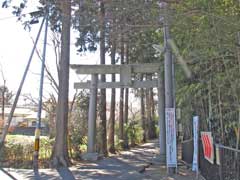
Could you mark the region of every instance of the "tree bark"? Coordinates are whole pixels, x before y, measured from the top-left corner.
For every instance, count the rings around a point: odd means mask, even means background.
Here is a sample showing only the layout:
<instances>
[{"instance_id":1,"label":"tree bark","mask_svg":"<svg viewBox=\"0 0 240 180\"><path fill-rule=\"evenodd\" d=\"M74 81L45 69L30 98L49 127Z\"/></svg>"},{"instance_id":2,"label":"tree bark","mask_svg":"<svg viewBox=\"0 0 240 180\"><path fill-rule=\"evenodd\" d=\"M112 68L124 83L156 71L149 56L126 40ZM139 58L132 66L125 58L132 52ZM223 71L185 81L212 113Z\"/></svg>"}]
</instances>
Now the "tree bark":
<instances>
[{"instance_id":1,"label":"tree bark","mask_svg":"<svg viewBox=\"0 0 240 180\"><path fill-rule=\"evenodd\" d=\"M140 96L141 112L141 124L143 131L143 138L142 140L144 144L146 141L146 124L145 120L146 122L145 113L145 104L144 99L145 95L144 90L142 87L140 90ZM140 79L142 82L143 80L143 74L141 74Z\"/></svg>"},{"instance_id":2,"label":"tree bark","mask_svg":"<svg viewBox=\"0 0 240 180\"><path fill-rule=\"evenodd\" d=\"M115 88L112 88L111 91L111 107L110 111L109 126L108 142L109 148L109 152L111 153L115 153L115 145L114 141L115 129L115 110L116 92ZM116 42L114 39L111 51L111 64L115 64L116 47ZM115 82L115 74L112 74L112 82Z\"/></svg>"},{"instance_id":3,"label":"tree bark","mask_svg":"<svg viewBox=\"0 0 240 180\"><path fill-rule=\"evenodd\" d=\"M237 131L236 144L236 148L238 151L239 147L240 135L240 108L238 105L238 120ZM238 45L237 50L237 54L239 66L239 72L240 70L240 48ZM240 43L240 32L238 32L238 38L237 36L238 42L239 45Z\"/></svg>"},{"instance_id":4,"label":"tree bark","mask_svg":"<svg viewBox=\"0 0 240 180\"><path fill-rule=\"evenodd\" d=\"M56 133L56 126L54 126L56 122L56 113L55 115L56 110L56 106L52 104L48 105L50 106L49 109L50 111L48 112L49 116L48 118L49 122L49 138L51 139L55 137Z\"/></svg>"},{"instance_id":5,"label":"tree bark","mask_svg":"<svg viewBox=\"0 0 240 180\"><path fill-rule=\"evenodd\" d=\"M68 152L68 142L67 138L68 130L67 132L68 120L68 102L69 80L69 72L70 50L70 39L71 17L71 1L66 0L62 0L61 2L60 0L60 7L62 11L62 22L61 43L62 43L61 48L61 53L59 79L59 85L58 102L57 106L56 125L56 134L55 143L53 148L52 161L54 167L64 166L65 167L69 165L70 164Z\"/></svg>"},{"instance_id":6,"label":"tree bark","mask_svg":"<svg viewBox=\"0 0 240 180\"><path fill-rule=\"evenodd\" d=\"M56 114L57 100L54 95L50 93L50 97L48 101L46 101L48 102L43 104L43 108L48 114L48 118L49 126L48 124L49 138L51 139L55 137L56 133ZM34 99L33 101L32 99L33 103L35 103Z\"/></svg>"},{"instance_id":7,"label":"tree bark","mask_svg":"<svg viewBox=\"0 0 240 180\"><path fill-rule=\"evenodd\" d=\"M151 139L152 134L151 129L151 117L152 119L151 115L151 111L150 98L150 90L148 87L146 90L146 97L145 95L146 101L146 125L147 139ZM147 75L147 79L149 80L149 75Z\"/></svg>"},{"instance_id":8,"label":"tree bark","mask_svg":"<svg viewBox=\"0 0 240 180\"><path fill-rule=\"evenodd\" d=\"M154 95L153 88L150 88L150 99L151 103L150 101L151 107L151 115L153 118L154 120L155 114L155 108Z\"/></svg>"},{"instance_id":9,"label":"tree bark","mask_svg":"<svg viewBox=\"0 0 240 180\"><path fill-rule=\"evenodd\" d=\"M125 90L125 100L124 115L124 122L125 126L124 139L124 149L128 149L129 148L128 141L128 131L126 127L127 127L128 123L128 112L129 106L128 108L129 96L129 90L127 87ZM127 43L126 48L126 64L129 64L129 48Z\"/></svg>"},{"instance_id":10,"label":"tree bark","mask_svg":"<svg viewBox=\"0 0 240 180\"><path fill-rule=\"evenodd\" d=\"M155 116L155 108L154 97L153 88L150 88L149 91L150 95L149 93L150 105L150 109L151 113L150 118L151 116L150 121L150 133L151 131L150 135L150 139L153 139L157 137L156 131L154 118ZM150 77L151 81L152 79L152 74Z\"/></svg>"},{"instance_id":11,"label":"tree bark","mask_svg":"<svg viewBox=\"0 0 240 180\"><path fill-rule=\"evenodd\" d=\"M119 105L119 137L120 141L123 141L124 137L124 131L123 133L124 129L123 118L123 113L124 97L124 88L120 88L120 98L119 102L120 100ZM124 49L123 34L121 34L121 64L125 63L124 62Z\"/></svg>"},{"instance_id":12,"label":"tree bark","mask_svg":"<svg viewBox=\"0 0 240 180\"><path fill-rule=\"evenodd\" d=\"M207 126L204 126L203 122L202 125L203 123L203 127L200 128L205 129L206 129L208 128L211 132L212 128L211 121L213 113L212 108L212 81L210 78L210 83L208 85L208 117Z\"/></svg>"},{"instance_id":13,"label":"tree bark","mask_svg":"<svg viewBox=\"0 0 240 180\"><path fill-rule=\"evenodd\" d=\"M221 95L221 91L219 86L218 88L218 101L219 113L220 119L219 117L221 132L221 142L224 143L225 139L224 132L224 128L223 119L222 108Z\"/></svg>"},{"instance_id":14,"label":"tree bark","mask_svg":"<svg viewBox=\"0 0 240 180\"><path fill-rule=\"evenodd\" d=\"M101 138L100 149L100 153L107 155L107 141L106 132L107 134L106 127L106 89L101 89L100 92L100 130ZM102 0L100 3L100 64L105 64L105 19L105 10L104 3ZM105 82L106 80L106 78L104 74L102 74L101 77L101 82Z\"/></svg>"}]
</instances>

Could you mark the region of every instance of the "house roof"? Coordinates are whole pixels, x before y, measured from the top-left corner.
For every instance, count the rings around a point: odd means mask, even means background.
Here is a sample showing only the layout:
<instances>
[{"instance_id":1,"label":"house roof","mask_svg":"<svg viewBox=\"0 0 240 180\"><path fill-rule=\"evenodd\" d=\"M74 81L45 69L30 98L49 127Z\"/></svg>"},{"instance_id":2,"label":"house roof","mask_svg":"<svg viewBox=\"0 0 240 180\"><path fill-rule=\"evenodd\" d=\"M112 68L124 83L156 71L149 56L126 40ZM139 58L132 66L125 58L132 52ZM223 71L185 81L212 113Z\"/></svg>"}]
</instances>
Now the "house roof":
<instances>
[{"instance_id":1,"label":"house roof","mask_svg":"<svg viewBox=\"0 0 240 180\"><path fill-rule=\"evenodd\" d=\"M28 119L28 120L32 119L36 119L37 117L37 112L34 112L34 113L25 117L24 118L24 119ZM44 112L42 112L41 117L44 118L46 117L46 113Z\"/></svg>"},{"instance_id":2,"label":"house roof","mask_svg":"<svg viewBox=\"0 0 240 180\"><path fill-rule=\"evenodd\" d=\"M29 108L19 108L17 107L14 112L14 116L20 116L25 118L34 119L37 117L37 112ZM9 114L10 114L11 109L10 107L6 107L4 110L4 112L5 116ZM42 117L45 117L46 116L46 112L44 111L42 111ZM2 113L2 109L0 107L0 113Z\"/></svg>"}]
</instances>

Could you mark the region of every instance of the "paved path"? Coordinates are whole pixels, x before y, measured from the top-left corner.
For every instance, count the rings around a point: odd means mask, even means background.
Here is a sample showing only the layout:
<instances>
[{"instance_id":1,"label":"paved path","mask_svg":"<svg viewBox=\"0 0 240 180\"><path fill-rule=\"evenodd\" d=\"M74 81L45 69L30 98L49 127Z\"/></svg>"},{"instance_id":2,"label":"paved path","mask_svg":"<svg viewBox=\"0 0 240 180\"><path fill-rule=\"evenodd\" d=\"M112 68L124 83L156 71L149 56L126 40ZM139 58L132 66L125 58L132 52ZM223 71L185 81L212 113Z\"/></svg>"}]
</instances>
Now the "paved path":
<instances>
[{"instance_id":1,"label":"paved path","mask_svg":"<svg viewBox=\"0 0 240 180\"><path fill-rule=\"evenodd\" d=\"M183 165L179 163L178 174L172 177L168 177L166 174L166 167L161 165L154 160L154 158L158 153L157 142L153 141L152 143L147 143L140 146L132 149L128 151L124 151L117 155L102 159L96 162L82 162L73 167L68 168L54 169L40 169L37 175L32 170L14 169L4 169L14 177L19 180L32 180L36 179L47 180L73 180L77 179L82 180L113 180L117 179L124 180L194 180L196 176ZM202 178L200 176L199 180Z\"/></svg>"}]
</instances>

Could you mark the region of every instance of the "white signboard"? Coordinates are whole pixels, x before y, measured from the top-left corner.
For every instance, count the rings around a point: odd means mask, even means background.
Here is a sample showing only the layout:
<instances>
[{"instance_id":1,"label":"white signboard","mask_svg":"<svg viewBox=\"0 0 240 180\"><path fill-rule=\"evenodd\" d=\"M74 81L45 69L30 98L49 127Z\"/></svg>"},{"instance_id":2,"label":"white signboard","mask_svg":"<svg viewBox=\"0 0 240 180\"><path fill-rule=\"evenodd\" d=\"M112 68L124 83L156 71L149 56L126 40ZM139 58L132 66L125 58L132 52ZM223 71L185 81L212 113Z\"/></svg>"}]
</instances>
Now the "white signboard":
<instances>
[{"instance_id":1,"label":"white signboard","mask_svg":"<svg viewBox=\"0 0 240 180\"><path fill-rule=\"evenodd\" d=\"M167 167L177 167L177 156L176 139L176 130L175 113L175 108L166 108L165 111L166 130L166 141L167 161Z\"/></svg>"},{"instance_id":2,"label":"white signboard","mask_svg":"<svg viewBox=\"0 0 240 180\"><path fill-rule=\"evenodd\" d=\"M198 136L199 122L199 118L198 116L194 116L193 119L193 137L194 135L193 140L194 150L193 155L192 170L193 171L199 172L198 171Z\"/></svg>"}]
</instances>

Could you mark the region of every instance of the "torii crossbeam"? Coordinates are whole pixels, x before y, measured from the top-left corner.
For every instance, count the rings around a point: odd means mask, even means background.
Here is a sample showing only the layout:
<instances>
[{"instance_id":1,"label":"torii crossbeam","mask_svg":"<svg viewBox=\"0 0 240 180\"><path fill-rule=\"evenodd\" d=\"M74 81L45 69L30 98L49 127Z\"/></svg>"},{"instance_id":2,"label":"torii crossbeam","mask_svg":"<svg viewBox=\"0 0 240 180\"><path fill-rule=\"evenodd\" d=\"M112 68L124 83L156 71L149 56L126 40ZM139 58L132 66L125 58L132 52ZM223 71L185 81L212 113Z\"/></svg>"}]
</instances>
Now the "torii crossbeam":
<instances>
[{"instance_id":1,"label":"torii crossbeam","mask_svg":"<svg viewBox=\"0 0 240 180\"><path fill-rule=\"evenodd\" d=\"M161 69L162 64L158 63L147 63L145 64L138 64L116 65L71 65L71 68L75 70L77 74L91 74L91 82L74 83L74 89L90 89L90 102L89 106L88 127L88 143L87 152L90 154L95 153L96 131L96 103L97 89L114 88L154 88L154 87L158 88L158 105L159 123L160 135L159 133L160 153L160 157L165 158L166 156L166 149L165 120L164 115L165 117L164 102L164 84ZM98 74L120 74L120 82L98 82ZM147 74L150 73L158 73L157 79L141 81L139 80L134 80L133 77L134 74Z\"/></svg>"}]
</instances>

